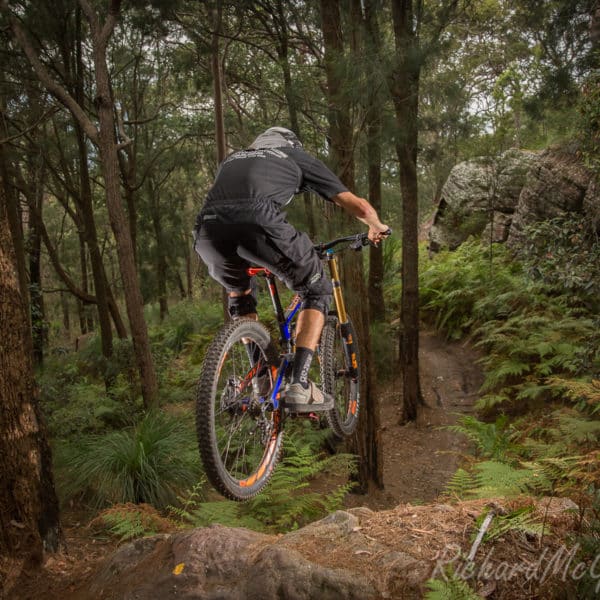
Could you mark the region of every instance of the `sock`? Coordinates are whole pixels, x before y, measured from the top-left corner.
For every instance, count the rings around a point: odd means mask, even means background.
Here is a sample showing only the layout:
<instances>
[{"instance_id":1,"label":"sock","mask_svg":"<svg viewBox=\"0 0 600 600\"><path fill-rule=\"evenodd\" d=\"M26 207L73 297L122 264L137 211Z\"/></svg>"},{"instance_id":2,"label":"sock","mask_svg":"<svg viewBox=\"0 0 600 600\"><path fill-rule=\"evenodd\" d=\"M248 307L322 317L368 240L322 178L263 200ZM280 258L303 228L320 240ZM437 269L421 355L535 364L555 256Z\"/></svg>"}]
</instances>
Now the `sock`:
<instances>
[{"instance_id":1,"label":"sock","mask_svg":"<svg viewBox=\"0 0 600 600\"><path fill-rule=\"evenodd\" d=\"M292 374L292 383L300 383L305 389L309 386L308 375L312 360L314 351L304 347L297 347L296 349Z\"/></svg>"}]
</instances>

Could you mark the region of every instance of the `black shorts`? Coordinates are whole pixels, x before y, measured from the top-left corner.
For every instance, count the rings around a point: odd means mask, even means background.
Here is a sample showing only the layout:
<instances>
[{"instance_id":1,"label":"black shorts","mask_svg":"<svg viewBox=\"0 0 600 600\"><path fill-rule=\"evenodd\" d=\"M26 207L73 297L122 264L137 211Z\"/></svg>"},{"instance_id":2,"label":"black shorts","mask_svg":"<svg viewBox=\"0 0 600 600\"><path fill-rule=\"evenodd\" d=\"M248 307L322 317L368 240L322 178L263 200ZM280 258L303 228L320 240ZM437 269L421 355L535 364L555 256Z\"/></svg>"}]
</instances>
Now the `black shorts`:
<instances>
[{"instance_id":1,"label":"black shorts","mask_svg":"<svg viewBox=\"0 0 600 600\"><path fill-rule=\"evenodd\" d=\"M281 211L266 201L239 200L234 202L221 202L206 205L198 217L195 235L195 250L207 266L211 276L229 292L243 292L250 289L250 277L245 270L250 266L257 265L268 268L292 290L299 294L303 300L303 308L315 308L327 314L332 293L331 281L324 274L323 266L309 237L304 233L297 231L286 219Z\"/></svg>"}]
</instances>

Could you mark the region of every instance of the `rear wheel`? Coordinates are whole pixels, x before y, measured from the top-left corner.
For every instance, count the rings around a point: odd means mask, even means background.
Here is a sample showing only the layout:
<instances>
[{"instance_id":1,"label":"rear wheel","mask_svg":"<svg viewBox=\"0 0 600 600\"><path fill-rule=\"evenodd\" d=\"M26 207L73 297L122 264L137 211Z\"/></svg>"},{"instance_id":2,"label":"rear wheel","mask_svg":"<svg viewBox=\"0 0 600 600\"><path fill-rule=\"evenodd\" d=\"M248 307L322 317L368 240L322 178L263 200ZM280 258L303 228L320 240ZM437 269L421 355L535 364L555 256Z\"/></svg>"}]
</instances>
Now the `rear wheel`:
<instances>
[{"instance_id":1,"label":"rear wheel","mask_svg":"<svg viewBox=\"0 0 600 600\"><path fill-rule=\"evenodd\" d=\"M329 425L336 435L341 438L351 435L357 428L360 403L360 377L357 344L357 339L351 321L342 326L336 316L328 316L321 338L320 347L321 377L324 391L334 397L334 408L326 413Z\"/></svg>"},{"instance_id":2,"label":"rear wheel","mask_svg":"<svg viewBox=\"0 0 600 600\"><path fill-rule=\"evenodd\" d=\"M274 410L269 398L278 359L278 354L271 342L269 332L261 323L241 318L226 325L219 332L208 349L197 389L196 412L196 425L200 454L208 479L221 494L233 500L246 500L256 495L268 482L281 455L283 433L281 409Z\"/></svg>"}]
</instances>

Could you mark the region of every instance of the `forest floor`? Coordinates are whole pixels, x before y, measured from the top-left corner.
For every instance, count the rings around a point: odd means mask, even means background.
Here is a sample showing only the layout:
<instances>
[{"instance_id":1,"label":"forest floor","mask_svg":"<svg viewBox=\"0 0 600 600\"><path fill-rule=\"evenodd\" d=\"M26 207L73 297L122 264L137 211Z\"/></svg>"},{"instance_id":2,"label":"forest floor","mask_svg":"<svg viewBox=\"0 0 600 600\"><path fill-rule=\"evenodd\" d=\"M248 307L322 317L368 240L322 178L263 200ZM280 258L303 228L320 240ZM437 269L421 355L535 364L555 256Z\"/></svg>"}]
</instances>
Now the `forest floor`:
<instances>
[{"instance_id":1,"label":"forest floor","mask_svg":"<svg viewBox=\"0 0 600 600\"><path fill-rule=\"evenodd\" d=\"M347 507L366 506L374 510L387 510L403 503L424 504L434 501L468 453L468 442L461 436L443 427L455 423L459 415L471 412L482 380L481 371L476 362L477 354L469 346L449 342L430 332L421 334L420 354L421 386L426 405L421 411L418 422L405 425L398 425L401 408L401 381L395 380L382 386L380 398L384 469L384 490L371 490L367 496L351 494L346 499ZM3 588L8 591L3 595L0 587L0 600L15 600L43 599L48 600L69 599L78 590L82 590L100 562L116 548L116 542L98 538L89 526L85 515L66 508L63 512L63 524L67 542L67 552L48 557L43 568L35 573L20 573L20 565L15 564L8 573Z\"/></svg>"},{"instance_id":2,"label":"forest floor","mask_svg":"<svg viewBox=\"0 0 600 600\"><path fill-rule=\"evenodd\" d=\"M444 489L446 484L469 453L469 445L464 437L446 429L448 425L455 424L461 415L473 412L473 406L483 381L483 374L477 362L479 356L474 349L463 343L448 341L436 334L426 331L421 333L419 355L422 391L426 406L421 408L417 422L404 425L399 424L402 407L402 383L400 378L385 385L380 396L380 420L382 429L384 482L384 490L371 490L368 496L349 495L346 503L350 506L364 505L374 510L390 509L401 503L422 504L434 501Z\"/></svg>"}]
</instances>

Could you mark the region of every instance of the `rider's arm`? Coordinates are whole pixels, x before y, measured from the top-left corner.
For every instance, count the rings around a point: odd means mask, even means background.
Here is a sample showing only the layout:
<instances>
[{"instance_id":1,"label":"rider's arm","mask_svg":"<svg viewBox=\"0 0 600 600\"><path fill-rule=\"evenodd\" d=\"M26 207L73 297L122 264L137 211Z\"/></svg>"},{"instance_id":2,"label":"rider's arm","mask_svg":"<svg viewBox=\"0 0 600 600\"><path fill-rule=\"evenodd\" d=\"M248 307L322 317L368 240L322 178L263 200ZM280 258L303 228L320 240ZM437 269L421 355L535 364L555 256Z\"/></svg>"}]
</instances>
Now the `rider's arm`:
<instances>
[{"instance_id":1,"label":"rider's arm","mask_svg":"<svg viewBox=\"0 0 600 600\"><path fill-rule=\"evenodd\" d=\"M369 237L375 244L387 236L382 235L390 228L381 222L376 211L370 203L365 199L359 197L349 191L345 191L337 194L331 198L334 202L360 221L369 227Z\"/></svg>"}]
</instances>

